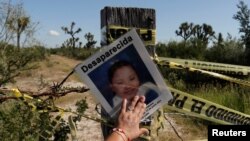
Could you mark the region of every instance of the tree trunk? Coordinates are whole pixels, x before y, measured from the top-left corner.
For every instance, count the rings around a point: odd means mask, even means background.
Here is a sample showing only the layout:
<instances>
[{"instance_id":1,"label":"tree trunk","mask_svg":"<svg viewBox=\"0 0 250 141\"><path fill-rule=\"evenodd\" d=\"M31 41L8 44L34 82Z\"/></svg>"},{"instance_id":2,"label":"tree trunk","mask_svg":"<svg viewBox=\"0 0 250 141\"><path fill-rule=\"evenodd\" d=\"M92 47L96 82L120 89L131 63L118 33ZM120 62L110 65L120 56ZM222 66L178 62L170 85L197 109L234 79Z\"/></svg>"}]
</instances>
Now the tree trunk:
<instances>
[{"instance_id":1,"label":"tree trunk","mask_svg":"<svg viewBox=\"0 0 250 141\"><path fill-rule=\"evenodd\" d=\"M20 39L21 33L17 33L17 44L18 52L20 49Z\"/></svg>"}]
</instances>

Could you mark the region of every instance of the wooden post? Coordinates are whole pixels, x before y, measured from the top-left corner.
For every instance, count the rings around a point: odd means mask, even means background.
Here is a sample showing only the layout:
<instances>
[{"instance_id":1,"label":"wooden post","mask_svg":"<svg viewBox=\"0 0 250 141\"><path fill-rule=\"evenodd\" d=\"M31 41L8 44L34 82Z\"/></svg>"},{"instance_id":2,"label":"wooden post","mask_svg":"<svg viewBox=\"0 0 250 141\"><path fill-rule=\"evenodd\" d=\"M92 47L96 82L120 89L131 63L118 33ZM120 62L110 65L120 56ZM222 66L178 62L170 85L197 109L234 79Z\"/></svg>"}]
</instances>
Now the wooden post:
<instances>
[{"instance_id":1,"label":"wooden post","mask_svg":"<svg viewBox=\"0 0 250 141\"><path fill-rule=\"evenodd\" d=\"M132 28L136 28L137 31L144 43L149 53L152 57L155 57L155 54L156 26L155 9L144 8L140 8L116 7L104 7L101 11L101 45L103 46L107 45L111 43ZM156 114L152 116L152 124L148 127L151 131L150 130L150 135L153 139L153 140L157 141L159 140L157 135L159 130L161 127L161 125L158 119L159 117L158 112L156 112Z\"/></svg>"},{"instance_id":2,"label":"wooden post","mask_svg":"<svg viewBox=\"0 0 250 141\"><path fill-rule=\"evenodd\" d=\"M154 56L155 52L156 29L155 10L153 9L146 8L142 8L114 7L104 7L101 11L101 44L102 46L107 45L111 43L125 33L130 29L132 28L136 28L138 33L141 37L147 49L151 56Z\"/></svg>"}]
</instances>

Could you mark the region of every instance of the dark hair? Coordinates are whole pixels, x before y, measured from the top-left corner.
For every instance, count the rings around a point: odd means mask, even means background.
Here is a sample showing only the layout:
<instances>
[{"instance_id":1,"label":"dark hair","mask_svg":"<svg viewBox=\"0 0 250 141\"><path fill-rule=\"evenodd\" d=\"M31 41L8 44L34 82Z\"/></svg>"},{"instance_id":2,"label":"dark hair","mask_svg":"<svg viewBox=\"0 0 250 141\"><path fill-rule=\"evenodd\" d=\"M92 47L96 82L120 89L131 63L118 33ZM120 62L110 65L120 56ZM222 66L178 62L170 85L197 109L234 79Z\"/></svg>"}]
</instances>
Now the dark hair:
<instances>
[{"instance_id":1,"label":"dark hair","mask_svg":"<svg viewBox=\"0 0 250 141\"><path fill-rule=\"evenodd\" d=\"M114 75L114 74L116 71L118 69L124 66L129 66L130 67L134 70L138 77L138 74L134 66L129 62L125 60L120 60L115 62L114 62L110 68L109 67L108 74L108 78L110 83L112 83L112 79Z\"/></svg>"}]
</instances>

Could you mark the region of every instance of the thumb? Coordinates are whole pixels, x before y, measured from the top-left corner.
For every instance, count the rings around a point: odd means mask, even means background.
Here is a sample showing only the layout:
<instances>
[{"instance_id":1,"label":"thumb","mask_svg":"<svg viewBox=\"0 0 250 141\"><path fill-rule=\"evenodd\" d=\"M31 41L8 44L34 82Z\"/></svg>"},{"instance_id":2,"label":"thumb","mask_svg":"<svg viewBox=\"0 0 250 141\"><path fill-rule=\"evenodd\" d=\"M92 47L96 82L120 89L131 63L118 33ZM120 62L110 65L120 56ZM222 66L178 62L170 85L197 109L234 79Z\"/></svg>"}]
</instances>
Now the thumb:
<instances>
[{"instance_id":1,"label":"thumb","mask_svg":"<svg viewBox=\"0 0 250 141\"><path fill-rule=\"evenodd\" d=\"M149 130L146 128L140 128L140 132L139 130L140 135L144 135L142 134L146 135L149 135Z\"/></svg>"}]
</instances>

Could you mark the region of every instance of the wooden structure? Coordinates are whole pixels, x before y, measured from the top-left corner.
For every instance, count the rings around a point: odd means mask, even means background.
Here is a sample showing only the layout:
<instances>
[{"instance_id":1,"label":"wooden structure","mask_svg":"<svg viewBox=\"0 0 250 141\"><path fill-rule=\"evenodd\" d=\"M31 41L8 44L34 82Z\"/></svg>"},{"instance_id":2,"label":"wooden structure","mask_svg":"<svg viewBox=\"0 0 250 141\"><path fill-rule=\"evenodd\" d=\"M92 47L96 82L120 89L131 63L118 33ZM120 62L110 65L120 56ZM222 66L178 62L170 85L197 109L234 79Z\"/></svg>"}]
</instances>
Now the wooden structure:
<instances>
[{"instance_id":1,"label":"wooden structure","mask_svg":"<svg viewBox=\"0 0 250 141\"><path fill-rule=\"evenodd\" d=\"M111 43L116 39L118 38L132 28L136 28L138 33L141 37L148 50L151 55L154 54L155 39L156 33L156 24L155 11L156 10L147 8L123 7L104 7L101 11L101 33L102 31L101 44L102 46L107 45Z\"/></svg>"}]
</instances>

